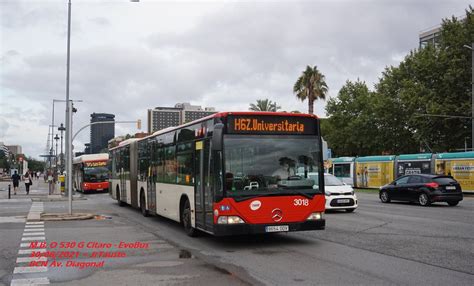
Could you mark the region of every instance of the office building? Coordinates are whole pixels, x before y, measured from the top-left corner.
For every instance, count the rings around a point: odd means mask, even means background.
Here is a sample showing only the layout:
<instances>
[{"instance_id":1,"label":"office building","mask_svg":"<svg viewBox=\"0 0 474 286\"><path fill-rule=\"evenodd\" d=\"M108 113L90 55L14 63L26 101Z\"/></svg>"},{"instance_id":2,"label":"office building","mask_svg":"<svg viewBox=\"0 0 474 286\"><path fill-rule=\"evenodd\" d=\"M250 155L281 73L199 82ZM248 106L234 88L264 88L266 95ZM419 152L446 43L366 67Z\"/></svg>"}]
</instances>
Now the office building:
<instances>
[{"instance_id":1,"label":"office building","mask_svg":"<svg viewBox=\"0 0 474 286\"><path fill-rule=\"evenodd\" d=\"M109 140L115 137L115 123L106 123L102 124L97 124L91 125L90 132L90 144L89 146L90 150L90 154L100 153L102 149L107 149ZM91 124L97 122L112 121L114 122L115 115L111 114L103 113L93 113L90 120Z\"/></svg>"},{"instance_id":2,"label":"office building","mask_svg":"<svg viewBox=\"0 0 474 286\"><path fill-rule=\"evenodd\" d=\"M156 131L166 128L179 125L199 119L215 113L216 113L215 108L211 107L207 107L203 109L201 106L192 105L189 103L179 103L172 107L157 107L154 109L149 109L147 114L148 132L150 134Z\"/></svg>"},{"instance_id":3,"label":"office building","mask_svg":"<svg viewBox=\"0 0 474 286\"><path fill-rule=\"evenodd\" d=\"M439 37L441 30L441 26L437 26L437 27L424 30L425 31L420 32L419 37L419 48L423 48L429 44L436 45L438 42Z\"/></svg>"}]
</instances>

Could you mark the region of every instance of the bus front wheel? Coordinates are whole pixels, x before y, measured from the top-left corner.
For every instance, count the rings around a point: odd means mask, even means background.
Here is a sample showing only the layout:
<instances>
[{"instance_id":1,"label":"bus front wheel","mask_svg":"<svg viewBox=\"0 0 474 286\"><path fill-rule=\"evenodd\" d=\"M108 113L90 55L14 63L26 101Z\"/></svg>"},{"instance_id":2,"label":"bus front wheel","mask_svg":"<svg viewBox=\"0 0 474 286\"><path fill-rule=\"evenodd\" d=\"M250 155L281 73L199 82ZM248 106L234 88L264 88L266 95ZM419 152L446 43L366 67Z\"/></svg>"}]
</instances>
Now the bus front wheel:
<instances>
[{"instance_id":1,"label":"bus front wheel","mask_svg":"<svg viewBox=\"0 0 474 286\"><path fill-rule=\"evenodd\" d=\"M189 200L186 200L184 204L184 207L182 213L182 220L185 232L186 232L188 236L194 237L197 235L197 231L196 229L192 227L191 220L191 210Z\"/></svg>"}]
</instances>

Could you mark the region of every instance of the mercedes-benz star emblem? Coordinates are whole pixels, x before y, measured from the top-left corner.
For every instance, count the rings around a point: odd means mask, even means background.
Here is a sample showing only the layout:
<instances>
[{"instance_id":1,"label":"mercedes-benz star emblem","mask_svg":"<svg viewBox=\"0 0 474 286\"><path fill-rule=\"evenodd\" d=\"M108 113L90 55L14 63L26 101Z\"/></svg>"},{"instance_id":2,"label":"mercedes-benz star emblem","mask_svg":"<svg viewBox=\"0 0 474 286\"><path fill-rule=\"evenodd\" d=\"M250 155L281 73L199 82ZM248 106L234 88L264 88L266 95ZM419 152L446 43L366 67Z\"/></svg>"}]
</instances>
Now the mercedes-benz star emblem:
<instances>
[{"instance_id":1,"label":"mercedes-benz star emblem","mask_svg":"<svg viewBox=\"0 0 474 286\"><path fill-rule=\"evenodd\" d=\"M282 210L277 208L272 211L272 219L276 222L278 222L282 220L283 216L283 212L281 211Z\"/></svg>"}]
</instances>

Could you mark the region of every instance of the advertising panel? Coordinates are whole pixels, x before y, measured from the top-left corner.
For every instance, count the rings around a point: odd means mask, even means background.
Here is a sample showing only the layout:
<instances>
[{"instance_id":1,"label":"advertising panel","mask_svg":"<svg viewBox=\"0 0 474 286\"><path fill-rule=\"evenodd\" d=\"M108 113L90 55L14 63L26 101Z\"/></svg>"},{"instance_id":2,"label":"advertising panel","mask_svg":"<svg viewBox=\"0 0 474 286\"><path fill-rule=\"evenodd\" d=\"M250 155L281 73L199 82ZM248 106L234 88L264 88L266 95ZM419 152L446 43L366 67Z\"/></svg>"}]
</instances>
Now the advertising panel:
<instances>
[{"instance_id":1,"label":"advertising panel","mask_svg":"<svg viewBox=\"0 0 474 286\"><path fill-rule=\"evenodd\" d=\"M465 192L474 192L474 159L466 159L462 160L450 159L442 160L436 159L436 174L449 175L451 176L459 182L464 193Z\"/></svg>"},{"instance_id":2,"label":"advertising panel","mask_svg":"<svg viewBox=\"0 0 474 286\"><path fill-rule=\"evenodd\" d=\"M362 188L378 188L393 181L393 161L387 161L385 162L357 162L356 177L357 175L357 187Z\"/></svg>"}]
</instances>

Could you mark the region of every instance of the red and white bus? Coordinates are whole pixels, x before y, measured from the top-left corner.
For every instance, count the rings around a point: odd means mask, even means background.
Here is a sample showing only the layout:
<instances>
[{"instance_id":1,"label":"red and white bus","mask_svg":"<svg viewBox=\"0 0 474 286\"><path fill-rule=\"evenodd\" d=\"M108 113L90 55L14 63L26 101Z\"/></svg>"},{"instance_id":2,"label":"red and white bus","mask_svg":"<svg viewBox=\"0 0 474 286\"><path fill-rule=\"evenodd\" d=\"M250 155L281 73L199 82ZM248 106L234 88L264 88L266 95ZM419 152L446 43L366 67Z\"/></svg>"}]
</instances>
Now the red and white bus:
<instances>
[{"instance_id":1,"label":"red and white bus","mask_svg":"<svg viewBox=\"0 0 474 286\"><path fill-rule=\"evenodd\" d=\"M325 210L324 175L319 119L315 115L268 112L221 112L184 125L159 131L145 138L128 140L109 150L111 171L110 194L121 205L127 204L141 209L142 215L156 214L182 223L187 234L193 236L198 230L219 236L239 234L251 234L325 229L325 221L323 214Z\"/></svg>"},{"instance_id":2,"label":"red and white bus","mask_svg":"<svg viewBox=\"0 0 474 286\"><path fill-rule=\"evenodd\" d=\"M101 153L99 154L90 154L82 155L73 159L73 175L74 189L78 191L84 192L93 191L108 191L109 185L109 171L107 167L109 156L107 153Z\"/></svg>"}]
</instances>

